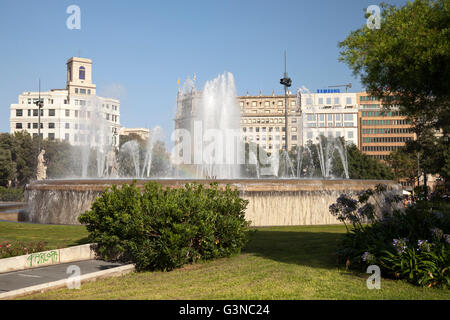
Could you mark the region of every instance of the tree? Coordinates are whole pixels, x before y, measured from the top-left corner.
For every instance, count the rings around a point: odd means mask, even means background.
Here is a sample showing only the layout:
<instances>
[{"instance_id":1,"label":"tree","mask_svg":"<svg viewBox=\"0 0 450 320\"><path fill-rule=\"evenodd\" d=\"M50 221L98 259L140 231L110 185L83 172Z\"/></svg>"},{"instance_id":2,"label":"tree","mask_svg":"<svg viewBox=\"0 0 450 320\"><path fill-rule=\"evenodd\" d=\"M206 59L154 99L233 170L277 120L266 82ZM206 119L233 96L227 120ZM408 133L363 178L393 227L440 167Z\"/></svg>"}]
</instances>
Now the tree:
<instances>
[{"instance_id":1,"label":"tree","mask_svg":"<svg viewBox=\"0 0 450 320\"><path fill-rule=\"evenodd\" d=\"M64 141L46 140L48 139L42 141L42 147L45 151L44 157L47 168L47 174L48 178L58 178L71 176L75 176L74 167L74 160L72 150L73 147L68 143Z\"/></svg>"},{"instance_id":2,"label":"tree","mask_svg":"<svg viewBox=\"0 0 450 320\"><path fill-rule=\"evenodd\" d=\"M367 155L363 153L353 144L347 147L347 151L348 167L349 175L351 179L373 179L390 180L394 179L394 175L391 168L384 163L378 160L374 159Z\"/></svg>"},{"instance_id":3,"label":"tree","mask_svg":"<svg viewBox=\"0 0 450 320\"><path fill-rule=\"evenodd\" d=\"M398 181L404 179L414 186L415 180L416 180L418 167L417 166L417 158L415 158L413 153L408 153L406 149L407 148L403 148L398 150L392 151L387 160L393 171L395 177Z\"/></svg>"},{"instance_id":4,"label":"tree","mask_svg":"<svg viewBox=\"0 0 450 320\"><path fill-rule=\"evenodd\" d=\"M0 148L0 186L2 186L7 187L9 184L14 178L16 172L16 168L11 156L11 151L6 149Z\"/></svg>"},{"instance_id":5,"label":"tree","mask_svg":"<svg viewBox=\"0 0 450 320\"><path fill-rule=\"evenodd\" d=\"M450 0L415 0L399 8L389 5L382 4L382 17L380 29L369 29L366 25L350 34L339 46L342 50L339 59L349 65L355 75L360 77L368 92L386 101L386 106L400 105L400 110L412 120L417 130L422 130L428 126L434 126L443 129L444 135L448 135L450 116L450 45ZM395 97L390 103L388 97Z\"/></svg>"},{"instance_id":6,"label":"tree","mask_svg":"<svg viewBox=\"0 0 450 320\"><path fill-rule=\"evenodd\" d=\"M432 129L426 128L417 136L417 140L413 141L408 141L404 150L412 155L418 156L420 173L421 171L424 177L424 185L426 191L427 189L427 174L437 174L444 179L447 188L450 181L450 144L447 136L437 137Z\"/></svg>"},{"instance_id":7,"label":"tree","mask_svg":"<svg viewBox=\"0 0 450 320\"><path fill-rule=\"evenodd\" d=\"M135 133L131 133L127 135L120 135L119 138L119 148L125 143L129 141L136 140L142 147L145 143L145 139L144 139L139 135Z\"/></svg>"}]
</instances>

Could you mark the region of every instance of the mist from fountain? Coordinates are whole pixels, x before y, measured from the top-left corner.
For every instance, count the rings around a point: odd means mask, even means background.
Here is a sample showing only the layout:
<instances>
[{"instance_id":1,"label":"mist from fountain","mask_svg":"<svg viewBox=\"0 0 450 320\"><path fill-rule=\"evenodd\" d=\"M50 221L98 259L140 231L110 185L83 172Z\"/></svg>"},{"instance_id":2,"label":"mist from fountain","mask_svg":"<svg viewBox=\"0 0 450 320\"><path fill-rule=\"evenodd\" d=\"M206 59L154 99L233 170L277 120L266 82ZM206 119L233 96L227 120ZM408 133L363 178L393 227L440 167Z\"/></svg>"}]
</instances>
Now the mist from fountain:
<instances>
[{"instance_id":1,"label":"mist from fountain","mask_svg":"<svg viewBox=\"0 0 450 320\"><path fill-rule=\"evenodd\" d=\"M202 91L197 91L194 81L188 78L178 93L192 98L185 111L186 104L178 104L177 115L189 116L202 124L202 134L200 162L193 165L193 170L188 170L189 174L170 162L170 175L174 177L233 179L242 177L240 161L244 156L244 145L240 132L241 112L238 102L234 78L231 73L223 73L212 80L206 82ZM112 172L110 163L121 163L118 159L124 160L127 168L123 170L117 169L114 176L143 178L152 177L152 164L154 160L154 149L156 142L165 140L161 127L157 126L151 130L148 138L143 142L132 140L123 144L118 151L113 151L111 141L110 122L106 120L102 111L102 101L92 96L81 108L77 125L84 134L80 134L81 152L77 155L82 178L93 177L110 178ZM333 165L336 160L341 161L345 178L349 178L346 146L339 138L316 138L315 151L311 150L309 145L304 143L298 147L296 156L292 159L285 150L274 152L267 156L258 158L255 153L249 152L249 163L256 166L255 178L268 177L286 178L317 177L315 163L317 163L321 178L332 179L334 171ZM297 132L304 136L316 130L307 126L306 119L302 116L298 124ZM300 89L297 93L297 105L301 106ZM187 129L192 133L194 129L192 123ZM96 170L89 169L95 162ZM192 152L200 149L195 145ZM309 158L306 163L304 157Z\"/></svg>"}]
</instances>

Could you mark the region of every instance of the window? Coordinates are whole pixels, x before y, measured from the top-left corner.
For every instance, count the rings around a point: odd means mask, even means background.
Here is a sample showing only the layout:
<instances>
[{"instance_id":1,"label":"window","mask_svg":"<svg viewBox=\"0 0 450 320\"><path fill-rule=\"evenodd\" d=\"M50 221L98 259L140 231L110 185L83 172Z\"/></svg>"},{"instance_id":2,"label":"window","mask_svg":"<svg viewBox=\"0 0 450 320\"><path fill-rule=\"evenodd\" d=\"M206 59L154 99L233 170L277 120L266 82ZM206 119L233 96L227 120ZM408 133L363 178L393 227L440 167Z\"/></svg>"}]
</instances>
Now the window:
<instances>
[{"instance_id":1,"label":"window","mask_svg":"<svg viewBox=\"0 0 450 320\"><path fill-rule=\"evenodd\" d=\"M38 123L33 123L33 129L37 129L38 127Z\"/></svg>"},{"instance_id":2,"label":"window","mask_svg":"<svg viewBox=\"0 0 450 320\"><path fill-rule=\"evenodd\" d=\"M307 121L316 121L316 115L314 114L307 114Z\"/></svg>"},{"instance_id":3,"label":"window","mask_svg":"<svg viewBox=\"0 0 450 320\"><path fill-rule=\"evenodd\" d=\"M75 117L78 117L78 110L75 110Z\"/></svg>"},{"instance_id":4,"label":"window","mask_svg":"<svg viewBox=\"0 0 450 320\"><path fill-rule=\"evenodd\" d=\"M297 105L296 104L296 101L291 101L290 105L293 106Z\"/></svg>"},{"instance_id":5,"label":"window","mask_svg":"<svg viewBox=\"0 0 450 320\"><path fill-rule=\"evenodd\" d=\"M85 80L85 67L81 66L79 69L79 79L81 80Z\"/></svg>"},{"instance_id":6,"label":"window","mask_svg":"<svg viewBox=\"0 0 450 320\"><path fill-rule=\"evenodd\" d=\"M291 127L291 131L294 132L298 131L297 130L297 128L295 127Z\"/></svg>"},{"instance_id":7,"label":"window","mask_svg":"<svg viewBox=\"0 0 450 320\"><path fill-rule=\"evenodd\" d=\"M65 127L66 129L70 129L70 123L65 123Z\"/></svg>"},{"instance_id":8,"label":"window","mask_svg":"<svg viewBox=\"0 0 450 320\"><path fill-rule=\"evenodd\" d=\"M307 139L312 139L313 135L312 132L307 132Z\"/></svg>"},{"instance_id":9,"label":"window","mask_svg":"<svg viewBox=\"0 0 450 320\"><path fill-rule=\"evenodd\" d=\"M30 129L31 129L31 123L27 123L27 128Z\"/></svg>"},{"instance_id":10,"label":"window","mask_svg":"<svg viewBox=\"0 0 450 320\"><path fill-rule=\"evenodd\" d=\"M331 98L326 98L326 103L327 105L331 105Z\"/></svg>"},{"instance_id":11,"label":"window","mask_svg":"<svg viewBox=\"0 0 450 320\"><path fill-rule=\"evenodd\" d=\"M267 107L271 106L270 105L270 102L269 101L265 101L265 104L263 104Z\"/></svg>"},{"instance_id":12,"label":"window","mask_svg":"<svg viewBox=\"0 0 450 320\"><path fill-rule=\"evenodd\" d=\"M48 128L50 129L54 129L55 127L55 123L48 123Z\"/></svg>"},{"instance_id":13,"label":"window","mask_svg":"<svg viewBox=\"0 0 450 320\"><path fill-rule=\"evenodd\" d=\"M291 123L297 123L297 119L296 118L292 118Z\"/></svg>"},{"instance_id":14,"label":"window","mask_svg":"<svg viewBox=\"0 0 450 320\"><path fill-rule=\"evenodd\" d=\"M65 140L68 141L70 140L70 136L67 132L65 135Z\"/></svg>"},{"instance_id":15,"label":"window","mask_svg":"<svg viewBox=\"0 0 450 320\"><path fill-rule=\"evenodd\" d=\"M339 97L335 97L334 100L334 104L336 105L340 104L340 100Z\"/></svg>"},{"instance_id":16,"label":"window","mask_svg":"<svg viewBox=\"0 0 450 320\"><path fill-rule=\"evenodd\" d=\"M353 114L344 114L344 121L353 121Z\"/></svg>"},{"instance_id":17,"label":"window","mask_svg":"<svg viewBox=\"0 0 450 320\"><path fill-rule=\"evenodd\" d=\"M352 98L351 97L347 97L346 99L346 103L347 105L351 105L352 103Z\"/></svg>"},{"instance_id":18,"label":"window","mask_svg":"<svg viewBox=\"0 0 450 320\"><path fill-rule=\"evenodd\" d=\"M283 101L278 101L278 106L283 106Z\"/></svg>"},{"instance_id":19,"label":"window","mask_svg":"<svg viewBox=\"0 0 450 320\"><path fill-rule=\"evenodd\" d=\"M332 114L330 114L326 117L328 118L328 122L332 122L333 120L333 118Z\"/></svg>"},{"instance_id":20,"label":"window","mask_svg":"<svg viewBox=\"0 0 450 320\"><path fill-rule=\"evenodd\" d=\"M22 129L22 123L16 123L16 129Z\"/></svg>"},{"instance_id":21,"label":"window","mask_svg":"<svg viewBox=\"0 0 450 320\"><path fill-rule=\"evenodd\" d=\"M48 111L48 115L51 116L55 116L55 109L49 109Z\"/></svg>"},{"instance_id":22,"label":"window","mask_svg":"<svg viewBox=\"0 0 450 320\"><path fill-rule=\"evenodd\" d=\"M66 109L65 111L65 115L66 117L70 117L70 110Z\"/></svg>"},{"instance_id":23,"label":"window","mask_svg":"<svg viewBox=\"0 0 450 320\"><path fill-rule=\"evenodd\" d=\"M319 98L318 100L318 104L321 105L323 104L323 98Z\"/></svg>"},{"instance_id":24,"label":"window","mask_svg":"<svg viewBox=\"0 0 450 320\"><path fill-rule=\"evenodd\" d=\"M92 94L91 93L91 90L89 88L87 91L88 95Z\"/></svg>"},{"instance_id":25,"label":"window","mask_svg":"<svg viewBox=\"0 0 450 320\"><path fill-rule=\"evenodd\" d=\"M78 88L75 88L75 93L78 94Z\"/></svg>"},{"instance_id":26,"label":"window","mask_svg":"<svg viewBox=\"0 0 450 320\"><path fill-rule=\"evenodd\" d=\"M29 108L27 113L29 118L31 115L31 109L30 110Z\"/></svg>"},{"instance_id":27,"label":"window","mask_svg":"<svg viewBox=\"0 0 450 320\"><path fill-rule=\"evenodd\" d=\"M252 102L252 107L256 107L257 106L257 102L255 101Z\"/></svg>"},{"instance_id":28,"label":"window","mask_svg":"<svg viewBox=\"0 0 450 320\"><path fill-rule=\"evenodd\" d=\"M21 109L16 109L16 117L20 117L23 116L23 110Z\"/></svg>"},{"instance_id":29,"label":"window","mask_svg":"<svg viewBox=\"0 0 450 320\"><path fill-rule=\"evenodd\" d=\"M86 89L80 89L80 94L86 94Z\"/></svg>"},{"instance_id":30,"label":"window","mask_svg":"<svg viewBox=\"0 0 450 320\"><path fill-rule=\"evenodd\" d=\"M336 137L338 137L336 138L341 137L341 132L340 131L336 131Z\"/></svg>"},{"instance_id":31,"label":"window","mask_svg":"<svg viewBox=\"0 0 450 320\"><path fill-rule=\"evenodd\" d=\"M307 106L308 105L312 105L312 98L307 98L306 101Z\"/></svg>"},{"instance_id":32,"label":"window","mask_svg":"<svg viewBox=\"0 0 450 320\"><path fill-rule=\"evenodd\" d=\"M297 135L292 135L292 140L295 141L297 140Z\"/></svg>"},{"instance_id":33,"label":"window","mask_svg":"<svg viewBox=\"0 0 450 320\"><path fill-rule=\"evenodd\" d=\"M353 131L349 131L347 135L348 138L351 139L353 138Z\"/></svg>"},{"instance_id":34,"label":"window","mask_svg":"<svg viewBox=\"0 0 450 320\"><path fill-rule=\"evenodd\" d=\"M38 109L33 109L33 116L38 116ZM43 109L41 109L40 115L43 116L44 114Z\"/></svg>"}]
</instances>

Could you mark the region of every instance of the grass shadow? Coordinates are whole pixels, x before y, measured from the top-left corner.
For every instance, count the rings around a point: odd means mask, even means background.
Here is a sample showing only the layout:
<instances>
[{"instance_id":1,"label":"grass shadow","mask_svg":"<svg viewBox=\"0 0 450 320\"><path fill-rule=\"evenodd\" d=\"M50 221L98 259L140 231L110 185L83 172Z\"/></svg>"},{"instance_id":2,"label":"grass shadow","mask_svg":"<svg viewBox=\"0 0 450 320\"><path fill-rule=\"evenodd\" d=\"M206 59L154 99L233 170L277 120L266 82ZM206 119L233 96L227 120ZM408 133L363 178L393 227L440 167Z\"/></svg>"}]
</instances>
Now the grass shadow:
<instances>
[{"instance_id":1,"label":"grass shadow","mask_svg":"<svg viewBox=\"0 0 450 320\"><path fill-rule=\"evenodd\" d=\"M251 235L249 242L242 252L251 254L276 261L285 263L302 265L312 267L317 267L331 269L338 267L336 251L344 233L337 232L309 231L278 231L267 229L258 229L255 233Z\"/></svg>"}]
</instances>

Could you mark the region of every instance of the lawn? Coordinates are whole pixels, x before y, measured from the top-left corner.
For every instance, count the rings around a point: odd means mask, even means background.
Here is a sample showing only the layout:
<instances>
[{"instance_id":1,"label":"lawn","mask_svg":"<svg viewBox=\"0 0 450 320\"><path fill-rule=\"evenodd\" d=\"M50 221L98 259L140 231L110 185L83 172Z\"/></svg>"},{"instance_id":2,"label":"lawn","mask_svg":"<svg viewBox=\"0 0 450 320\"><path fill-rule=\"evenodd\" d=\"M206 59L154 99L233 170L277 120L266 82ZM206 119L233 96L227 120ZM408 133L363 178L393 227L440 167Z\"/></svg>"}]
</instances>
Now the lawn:
<instances>
[{"instance_id":1,"label":"lawn","mask_svg":"<svg viewBox=\"0 0 450 320\"><path fill-rule=\"evenodd\" d=\"M15 242L17 241L26 243L43 241L47 243L45 247L47 250L71 246L87 243L87 239L88 233L85 226L65 225L46 225L27 223L4 222L0 222L0 243L6 241L11 242Z\"/></svg>"},{"instance_id":2,"label":"lawn","mask_svg":"<svg viewBox=\"0 0 450 320\"><path fill-rule=\"evenodd\" d=\"M300 227L282 227L258 228L251 241L240 255L208 262L199 263L169 272L145 272L128 274L122 277L105 279L82 284L80 290L60 289L25 297L25 299L196 299L446 299L450 299L449 290L420 288L401 281L382 279L380 290L369 290L366 286L366 280L370 274L350 272L336 265L335 251L339 240L345 232L345 226L302 226Z\"/></svg>"}]
</instances>

